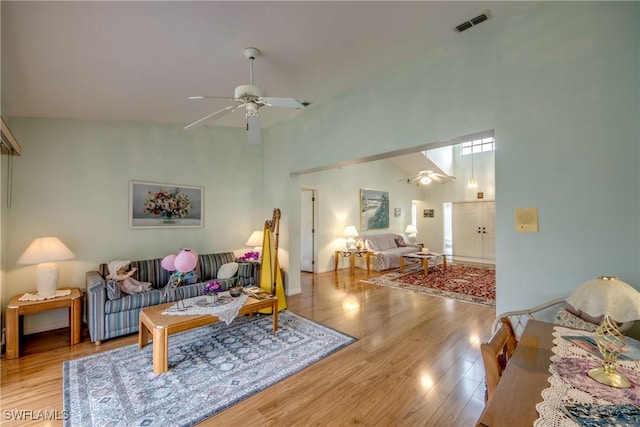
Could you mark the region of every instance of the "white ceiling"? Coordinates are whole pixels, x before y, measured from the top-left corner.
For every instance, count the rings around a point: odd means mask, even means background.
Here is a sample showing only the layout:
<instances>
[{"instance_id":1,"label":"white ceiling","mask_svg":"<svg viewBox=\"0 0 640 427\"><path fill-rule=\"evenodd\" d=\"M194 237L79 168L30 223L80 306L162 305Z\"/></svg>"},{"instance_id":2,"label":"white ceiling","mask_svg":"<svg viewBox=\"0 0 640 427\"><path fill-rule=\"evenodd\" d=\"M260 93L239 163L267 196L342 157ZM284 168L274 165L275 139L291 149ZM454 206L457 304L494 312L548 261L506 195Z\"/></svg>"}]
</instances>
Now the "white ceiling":
<instances>
[{"instance_id":1,"label":"white ceiling","mask_svg":"<svg viewBox=\"0 0 640 427\"><path fill-rule=\"evenodd\" d=\"M377 76L399 63L421 55L458 37L472 37L479 27L458 34L453 27L489 9L494 17L480 25L489 26L527 7L530 3L470 1L433 2L429 1L405 2L277 2L211 1L73 2L35 2L2 0L2 43L2 116L120 120L186 124L229 104L223 100L187 101L189 95L233 96L234 86L249 83L248 61L242 56L242 49L253 45L264 52L254 63L254 80L272 95L319 103ZM262 107L260 115L264 127L287 118L298 111ZM218 120L214 124L240 126L244 124L243 114L239 111Z\"/></svg>"}]
</instances>

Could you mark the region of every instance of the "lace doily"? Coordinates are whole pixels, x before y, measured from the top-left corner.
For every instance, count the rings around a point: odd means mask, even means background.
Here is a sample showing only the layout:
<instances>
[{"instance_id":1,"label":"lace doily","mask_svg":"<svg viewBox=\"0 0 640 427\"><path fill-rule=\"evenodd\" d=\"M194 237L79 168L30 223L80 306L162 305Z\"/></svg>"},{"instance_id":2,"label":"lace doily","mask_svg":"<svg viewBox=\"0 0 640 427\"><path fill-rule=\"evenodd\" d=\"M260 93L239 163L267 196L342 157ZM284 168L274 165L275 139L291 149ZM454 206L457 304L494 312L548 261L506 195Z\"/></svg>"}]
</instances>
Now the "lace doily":
<instances>
[{"instance_id":1,"label":"lace doily","mask_svg":"<svg viewBox=\"0 0 640 427\"><path fill-rule=\"evenodd\" d=\"M36 293L34 294L26 293L18 299L20 301L40 301L48 299L53 299L59 297L66 296L71 294L70 288L65 290L57 290L55 294L51 296L43 296Z\"/></svg>"},{"instance_id":2,"label":"lace doily","mask_svg":"<svg viewBox=\"0 0 640 427\"><path fill-rule=\"evenodd\" d=\"M220 293L220 297L230 298L230 302L211 306L203 305L199 305L199 302L205 300L204 296L195 297L182 300L173 305L161 313L164 315L185 315L208 314L217 317L221 321L228 325L236 318L240 309L248 299L248 295L243 293L238 297L230 297L226 291L225 293Z\"/></svg>"},{"instance_id":3,"label":"lace doily","mask_svg":"<svg viewBox=\"0 0 640 427\"><path fill-rule=\"evenodd\" d=\"M534 427L551 427L578 426L563 409L569 404L604 405L615 405L632 404L640 407L640 361L632 360L618 360L617 368L620 372L627 376L632 384L629 389L620 389L603 385L590 378L587 374L588 369L602 366L601 359L586 350L563 338L563 336L588 336L593 337L593 333L584 331L555 326L551 361L549 369L551 375L549 379L550 387L542 391L543 401L535 405L540 417L533 423Z\"/></svg>"}]
</instances>

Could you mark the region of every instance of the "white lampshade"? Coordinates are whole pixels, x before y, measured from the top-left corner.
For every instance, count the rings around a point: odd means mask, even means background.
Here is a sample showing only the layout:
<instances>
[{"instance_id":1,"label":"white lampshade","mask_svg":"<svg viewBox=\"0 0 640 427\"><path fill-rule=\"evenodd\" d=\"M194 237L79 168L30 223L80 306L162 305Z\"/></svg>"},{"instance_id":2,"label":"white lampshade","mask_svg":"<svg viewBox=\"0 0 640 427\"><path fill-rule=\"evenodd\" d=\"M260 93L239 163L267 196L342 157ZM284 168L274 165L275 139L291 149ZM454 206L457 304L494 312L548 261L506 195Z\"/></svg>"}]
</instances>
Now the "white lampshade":
<instances>
[{"instance_id":1,"label":"white lampshade","mask_svg":"<svg viewBox=\"0 0 640 427\"><path fill-rule=\"evenodd\" d=\"M351 225L349 225L344 228L344 232L343 233L345 237L356 237L359 235L355 226Z\"/></svg>"},{"instance_id":2,"label":"white lampshade","mask_svg":"<svg viewBox=\"0 0 640 427\"><path fill-rule=\"evenodd\" d=\"M411 224L407 225L407 226L405 230L405 233L410 234L416 234L418 231L416 226Z\"/></svg>"},{"instance_id":3,"label":"white lampshade","mask_svg":"<svg viewBox=\"0 0 640 427\"><path fill-rule=\"evenodd\" d=\"M76 256L56 237L43 237L34 239L22 255L17 261L18 264L38 264L36 271L36 284L38 292L42 296L52 296L56 294L59 272L57 261L72 259Z\"/></svg>"},{"instance_id":4,"label":"white lampshade","mask_svg":"<svg viewBox=\"0 0 640 427\"><path fill-rule=\"evenodd\" d=\"M598 278L590 280L583 284L573 291L566 301L575 308L584 312L593 317L608 315L617 322L627 322L640 319L640 292L625 282L615 277L607 276L602 276Z\"/></svg>"},{"instance_id":5,"label":"white lampshade","mask_svg":"<svg viewBox=\"0 0 640 427\"><path fill-rule=\"evenodd\" d=\"M246 246L253 246L255 251L260 251L262 247L263 244L264 232L263 230L256 230L258 231L253 231L246 243Z\"/></svg>"}]
</instances>

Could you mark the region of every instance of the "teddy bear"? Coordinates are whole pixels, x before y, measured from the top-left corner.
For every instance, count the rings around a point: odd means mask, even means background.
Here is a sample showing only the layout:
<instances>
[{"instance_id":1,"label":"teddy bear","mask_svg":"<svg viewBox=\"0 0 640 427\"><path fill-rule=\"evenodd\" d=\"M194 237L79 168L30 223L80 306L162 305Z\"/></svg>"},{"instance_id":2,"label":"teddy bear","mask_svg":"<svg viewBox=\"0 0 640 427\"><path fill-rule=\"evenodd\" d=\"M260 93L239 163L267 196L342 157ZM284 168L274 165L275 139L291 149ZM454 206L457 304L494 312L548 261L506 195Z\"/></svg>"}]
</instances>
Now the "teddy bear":
<instances>
[{"instance_id":1,"label":"teddy bear","mask_svg":"<svg viewBox=\"0 0 640 427\"><path fill-rule=\"evenodd\" d=\"M148 291L152 289L152 284L148 282L140 282L132 277L138 269L133 267L131 270L127 271L131 261L116 260L108 263L109 274L107 275L107 279L116 281L121 291L126 294L134 294Z\"/></svg>"}]
</instances>

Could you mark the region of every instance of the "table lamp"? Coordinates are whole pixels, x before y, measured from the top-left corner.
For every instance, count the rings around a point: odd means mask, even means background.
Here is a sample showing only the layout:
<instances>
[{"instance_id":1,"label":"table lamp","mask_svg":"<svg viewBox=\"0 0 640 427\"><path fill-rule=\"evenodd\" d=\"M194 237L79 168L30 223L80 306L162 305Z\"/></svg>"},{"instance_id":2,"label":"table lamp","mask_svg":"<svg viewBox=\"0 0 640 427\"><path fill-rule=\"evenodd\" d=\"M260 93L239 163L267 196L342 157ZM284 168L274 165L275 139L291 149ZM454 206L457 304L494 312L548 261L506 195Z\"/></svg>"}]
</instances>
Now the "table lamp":
<instances>
[{"instance_id":1,"label":"table lamp","mask_svg":"<svg viewBox=\"0 0 640 427\"><path fill-rule=\"evenodd\" d=\"M597 344L603 360L603 366L589 370L588 375L595 380L603 384L620 388L630 388L630 382L626 377L616 371L616 362L625 345L624 337L620 331L617 322L627 322L640 319L640 293L630 285L612 276L602 276L597 279L593 279L581 285L566 299L567 303L593 317L604 316L602 322L595 332L594 338Z\"/></svg>"},{"instance_id":2,"label":"table lamp","mask_svg":"<svg viewBox=\"0 0 640 427\"><path fill-rule=\"evenodd\" d=\"M54 296L56 293L59 275L59 270L56 261L68 260L76 256L56 237L41 237L33 240L26 250L17 261L17 264L37 264L36 271L36 283L37 291L40 296L49 297Z\"/></svg>"},{"instance_id":3,"label":"table lamp","mask_svg":"<svg viewBox=\"0 0 640 427\"><path fill-rule=\"evenodd\" d=\"M254 247L254 251L259 252L262 250L263 238L264 231L263 230L259 230L257 231L253 231L246 243L246 246L252 246Z\"/></svg>"},{"instance_id":4,"label":"table lamp","mask_svg":"<svg viewBox=\"0 0 640 427\"><path fill-rule=\"evenodd\" d=\"M347 250L355 250L356 248L356 242L355 238L359 235L355 226L351 225L347 225L344 229L343 235L347 238L345 243L346 245Z\"/></svg>"},{"instance_id":5,"label":"table lamp","mask_svg":"<svg viewBox=\"0 0 640 427\"><path fill-rule=\"evenodd\" d=\"M408 240L410 244L415 245L417 241L416 235L418 231L416 226L412 224L410 224L406 226L405 232L407 235Z\"/></svg>"}]
</instances>

